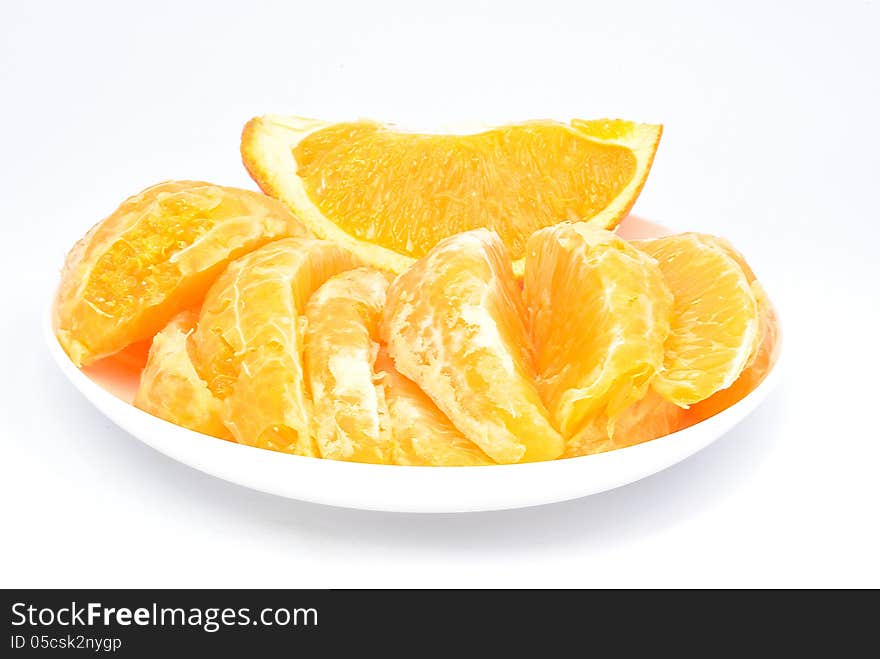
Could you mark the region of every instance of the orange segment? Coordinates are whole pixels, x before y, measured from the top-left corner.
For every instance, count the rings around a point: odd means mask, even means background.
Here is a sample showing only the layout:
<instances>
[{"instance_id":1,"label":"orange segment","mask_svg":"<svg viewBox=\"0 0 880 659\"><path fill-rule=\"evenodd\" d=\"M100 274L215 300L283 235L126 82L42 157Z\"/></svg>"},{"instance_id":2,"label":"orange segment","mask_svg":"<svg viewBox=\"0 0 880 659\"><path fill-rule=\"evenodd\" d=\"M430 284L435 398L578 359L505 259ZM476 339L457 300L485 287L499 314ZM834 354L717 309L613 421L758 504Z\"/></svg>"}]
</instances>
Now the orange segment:
<instances>
[{"instance_id":1,"label":"orange segment","mask_svg":"<svg viewBox=\"0 0 880 659\"><path fill-rule=\"evenodd\" d=\"M383 337L396 366L403 375L413 380L450 419L457 429L497 462L506 463L557 458L563 450L563 440L551 425L534 384L532 358L523 320L522 302L505 247L496 234L480 228L445 239L390 286L383 321Z\"/></svg>"},{"instance_id":2,"label":"orange segment","mask_svg":"<svg viewBox=\"0 0 880 659\"><path fill-rule=\"evenodd\" d=\"M581 455L588 451L588 436L597 431L603 436L623 410L644 396L651 380L663 361L663 346L668 334L672 297L654 260L611 233L580 223L566 223L540 230L529 238L525 264L524 291L529 329L534 347L538 388L556 425L567 439L566 455Z\"/></svg>"},{"instance_id":3,"label":"orange segment","mask_svg":"<svg viewBox=\"0 0 880 659\"><path fill-rule=\"evenodd\" d=\"M639 247L655 258L674 297L670 336L666 341L663 367L651 385L665 398L683 407L696 403L733 384L747 364L757 343L759 327L758 305L747 275L725 247L711 236L693 233L688 233L637 243Z\"/></svg>"},{"instance_id":4,"label":"orange segment","mask_svg":"<svg viewBox=\"0 0 880 659\"><path fill-rule=\"evenodd\" d=\"M668 401L653 390L649 390L644 398L633 404L623 412L615 424L612 434L596 441L590 448L590 453L594 453L622 448L653 440L675 432L689 425L686 417L687 411Z\"/></svg>"},{"instance_id":5,"label":"orange segment","mask_svg":"<svg viewBox=\"0 0 880 659\"><path fill-rule=\"evenodd\" d=\"M587 426L580 436L578 450L567 456L588 455L619 449L657 439L692 425L690 411L685 410L664 398L650 387L645 397L627 407L611 425L596 423Z\"/></svg>"},{"instance_id":6,"label":"orange segment","mask_svg":"<svg viewBox=\"0 0 880 659\"><path fill-rule=\"evenodd\" d=\"M477 446L458 431L444 414L416 384L399 373L384 348L379 351L375 366L386 402L394 447L393 463L401 465L420 466L473 466L495 464Z\"/></svg>"},{"instance_id":7,"label":"orange segment","mask_svg":"<svg viewBox=\"0 0 880 659\"><path fill-rule=\"evenodd\" d=\"M79 366L116 352L137 341L152 338L178 311L198 305L210 284L229 261L275 238L306 233L304 229L283 204L260 193L191 181L173 181L156 185L126 200L114 213L91 229L67 256L54 310L54 324L57 337L72 360Z\"/></svg>"},{"instance_id":8,"label":"orange segment","mask_svg":"<svg viewBox=\"0 0 880 659\"><path fill-rule=\"evenodd\" d=\"M750 357L746 367L748 369L757 356L766 330L775 329L775 313L772 306L755 274L743 255L725 238L703 234L702 239L723 249L740 266L749 282L758 305L759 325L759 330L756 334Z\"/></svg>"},{"instance_id":9,"label":"orange segment","mask_svg":"<svg viewBox=\"0 0 880 659\"><path fill-rule=\"evenodd\" d=\"M267 116L251 120L244 129L241 146L244 163L259 187L288 204L317 235L340 243L374 266L401 272L426 253L440 240L463 231L484 227L496 231L515 259L524 256L525 240L534 230L565 220L583 220L602 228L613 228L629 210L644 184L660 138L662 127L616 120L558 122L546 120L503 126L468 134L420 134L400 131L371 121L331 123L297 117Z\"/></svg>"},{"instance_id":10,"label":"orange segment","mask_svg":"<svg viewBox=\"0 0 880 659\"><path fill-rule=\"evenodd\" d=\"M306 307L307 326L304 355L305 370L314 403L313 420L320 455L325 458L374 463L390 463L393 458L393 449L382 388L377 383L373 368L378 349L378 328L389 282L385 275L371 268L359 268L331 277L313 294Z\"/></svg>"},{"instance_id":11,"label":"orange segment","mask_svg":"<svg viewBox=\"0 0 880 659\"><path fill-rule=\"evenodd\" d=\"M287 238L264 246L234 261L209 290L201 310L198 326L191 337L192 356L199 373L214 394L223 400L223 420L238 442L270 449L307 455L317 455L311 437L311 406L303 389L302 348L305 319L303 315L308 299L317 288L333 275L358 265L350 253L332 243L308 238Z\"/></svg>"},{"instance_id":12,"label":"orange segment","mask_svg":"<svg viewBox=\"0 0 880 659\"><path fill-rule=\"evenodd\" d=\"M198 317L197 311L187 310L175 316L169 324L154 337L149 352L146 365L141 374L140 383L134 402L135 406L153 415L175 424L192 430L224 439L231 439L231 435L222 422L221 404L197 373L188 352L187 338L194 328Z\"/></svg>"},{"instance_id":13,"label":"orange segment","mask_svg":"<svg viewBox=\"0 0 880 659\"><path fill-rule=\"evenodd\" d=\"M764 379L776 363L780 348L780 339L778 321L775 311L759 282L753 280L752 287L758 302L760 327L759 334L759 344L745 369L731 386L716 393L705 400L691 406L687 414L688 422L693 424L711 417L738 402L757 387Z\"/></svg>"}]
</instances>

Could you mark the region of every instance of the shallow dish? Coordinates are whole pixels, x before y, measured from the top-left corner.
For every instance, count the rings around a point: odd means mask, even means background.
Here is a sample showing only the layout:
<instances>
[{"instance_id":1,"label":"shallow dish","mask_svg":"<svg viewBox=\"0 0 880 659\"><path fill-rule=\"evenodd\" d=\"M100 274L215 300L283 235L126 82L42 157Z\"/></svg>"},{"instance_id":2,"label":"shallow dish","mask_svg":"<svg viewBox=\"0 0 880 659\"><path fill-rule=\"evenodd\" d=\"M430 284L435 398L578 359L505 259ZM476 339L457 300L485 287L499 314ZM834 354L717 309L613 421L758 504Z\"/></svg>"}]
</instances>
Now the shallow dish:
<instances>
[{"instance_id":1,"label":"shallow dish","mask_svg":"<svg viewBox=\"0 0 880 659\"><path fill-rule=\"evenodd\" d=\"M629 484L674 465L717 440L756 409L777 384L781 373L779 361L757 388L739 402L711 418L677 432L649 442L601 454L547 462L483 467L410 467L352 463L290 455L227 442L180 427L143 412L131 404L137 384L137 371L116 365L112 368L100 365L81 371L70 361L54 336L50 313L45 314L44 331L49 350L64 375L102 413L133 436L167 456L210 475L263 492L299 500L356 509L427 513L480 511L519 508L579 498ZM629 237L645 237L667 233L659 226L628 217L624 233Z\"/></svg>"}]
</instances>

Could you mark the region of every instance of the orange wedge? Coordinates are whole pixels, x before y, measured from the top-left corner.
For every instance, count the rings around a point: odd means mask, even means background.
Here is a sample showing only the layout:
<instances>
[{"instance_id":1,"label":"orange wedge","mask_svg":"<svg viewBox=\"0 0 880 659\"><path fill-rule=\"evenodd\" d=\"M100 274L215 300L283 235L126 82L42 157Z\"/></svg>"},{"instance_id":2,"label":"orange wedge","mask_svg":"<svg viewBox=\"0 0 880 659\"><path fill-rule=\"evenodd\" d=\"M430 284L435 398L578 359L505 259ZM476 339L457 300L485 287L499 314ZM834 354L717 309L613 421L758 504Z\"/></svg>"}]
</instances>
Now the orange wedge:
<instances>
[{"instance_id":1,"label":"orange wedge","mask_svg":"<svg viewBox=\"0 0 880 659\"><path fill-rule=\"evenodd\" d=\"M388 292L381 334L398 371L415 382L449 418L459 431L498 463L553 459L563 452L563 440L553 428L533 382L534 373L519 288L515 282L507 251L497 234L482 228L446 238L393 282Z\"/></svg>"},{"instance_id":2,"label":"orange wedge","mask_svg":"<svg viewBox=\"0 0 880 659\"><path fill-rule=\"evenodd\" d=\"M224 439L231 439L231 435L222 422L221 404L197 373L188 352L187 338L194 328L199 315L194 310L187 310L175 316L169 324L154 337L140 380L140 384L134 402L135 406L155 416L192 430Z\"/></svg>"},{"instance_id":3,"label":"orange wedge","mask_svg":"<svg viewBox=\"0 0 880 659\"><path fill-rule=\"evenodd\" d=\"M777 316L772 304L758 281L753 280L751 285L757 299L759 312L759 342L745 369L731 386L716 393L705 400L691 406L687 415L689 423L693 424L711 417L738 402L757 387L769 373L778 359L780 347L780 335ZM750 268L746 273L753 277Z\"/></svg>"},{"instance_id":4,"label":"orange wedge","mask_svg":"<svg viewBox=\"0 0 880 659\"><path fill-rule=\"evenodd\" d=\"M601 228L613 228L629 211L646 180L663 127L617 120L557 122L537 121L502 126L468 134L425 134L405 132L370 121L333 123L299 117L270 115L251 120L243 130L241 149L245 166L263 191L284 201L318 237L334 240L376 267L402 272L442 239L467 230L485 227L496 231L516 261L524 256L526 238L537 229L565 220L582 220Z\"/></svg>"},{"instance_id":5,"label":"orange wedge","mask_svg":"<svg viewBox=\"0 0 880 659\"><path fill-rule=\"evenodd\" d=\"M379 351L375 366L384 395L394 447L393 462L400 465L421 466L474 466L495 464L490 458L452 425L448 418L416 384L397 371L385 348Z\"/></svg>"},{"instance_id":6,"label":"orange wedge","mask_svg":"<svg viewBox=\"0 0 880 659\"><path fill-rule=\"evenodd\" d=\"M229 261L275 238L307 233L283 204L256 192L191 181L172 181L155 185L126 200L114 213L92 228L67 256L54 310L54 328L59 341L75 365L85 365L138 341L152 338L177 312L198 305L209 286Z\"/></svg>"},{"instance_id":7,"label":"orange wedge","mask_svg":"<svg viewBox=\"0 0 880 659\"><path fill-rule=\"evenodd\" d=\"M524 290L529 330L534 346L538 388L555 424L567 439L566 456L575 456L594 452L594 444L609 436L616 418L628 407L646 395L651 380L663 362L663 349L669 330L672 298L656 261L612 233L581 223L564 223L538 231L529 238L526 250Z\"/></svg>"},{"instance_id":8,"label":"orange wedge","mask_svg":"<svg viewBox=\"0 0 880 659\"><path fill-rule=\"evenodd\" d=\"M596 441L591 448L592 453L617 449L642 443L656 439L680 430L690 425L687 416L688 412L667 400L650 388L646 396L626 409L617 420L611 434Z\"/></svg>"},{"instance_id":9,"label":"orange wedge","mask_svg":"<svg viewBox=\"0 0 880 659\"><path fill-rule=\"evenodd\" d=\"M351 254L333 243L307 238L287 238L268 244L232 262L209 290L201 310L197 327L191 336L191 353L198 372L214 394L223 401L223 421L238 442L269 449L306 455L318 455L311 436L311 406L304 389L302 358L305 306L313 292L329 278L358 264Z\"/></svg>"},{"instance_id":10,"label":"orange wedge","mask_svg":"<svg viewBox=\"0 0 880 659\"><path fill-rule=\"evenodd\" d=\"M653 240L636 242L638 246L656 259L674 298L670 333L665 345L665 354L662 368L652 383L657 392L681 407L686 407L732 385L746 367L759 341L759 315L758 304L749 277L727 246L714 237L695 233L687 233Z\"/></svg>"},{"instance_id":11,"label":"orange wedge","mask_svg":"<svg viewBox=\"0 0 880 659\"><path fill-rule=\"evenodd\" d=\"M305 370L313 401L313 422L320 455L325 458L374 463L390 463L393 458L393 446L382 389L378 384L373 369L378 350L378 332L388 281L385 275L371 268L358 268L337 275L329 279L313 294L306 307L307 330L305 335L304 354Z\"/></svg>"}]
</instances>

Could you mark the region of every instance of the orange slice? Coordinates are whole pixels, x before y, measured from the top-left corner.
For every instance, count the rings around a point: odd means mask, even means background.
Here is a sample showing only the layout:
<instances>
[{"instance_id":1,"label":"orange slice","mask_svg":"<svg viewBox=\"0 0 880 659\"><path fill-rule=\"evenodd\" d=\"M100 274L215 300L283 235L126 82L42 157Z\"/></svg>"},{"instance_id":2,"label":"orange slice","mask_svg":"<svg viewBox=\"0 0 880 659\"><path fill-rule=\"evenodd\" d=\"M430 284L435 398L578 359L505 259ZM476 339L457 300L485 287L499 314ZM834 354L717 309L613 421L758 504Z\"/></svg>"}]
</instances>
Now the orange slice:
<instances>
[{"instance_id":1,"label":"orange slice","mask_svg":"<svg viewBox=\"0 0 880 659\"><path fill-rule=\"evenodd\" d=\"M187 338L195 326L198 316L197 311L187 310L175 316L169 324L154 337L140 380L140 384L134 402L135 406L157 417L192 430L224 439L231 439L231 435L222 422L221 404L197 373L188 352Z\"/></svg>"},{"instance_id":2,"label":"orange slice","mask_svg":"<svg viewBox=\"0 0 880 659\"><path fill-rule=\"evenodd\" d=\"M439 240L470 229L485 227L495 230L516 260L524 255L526 238L535 230L567 219L587 221L601 228L613 228L629 211L646 180L663 127L615 120L558 122L538 121L507 125L467 134L423 134L400 131L371 121L333 123L299 117L271 115L253 119L244 128L241 147L244 164L262 190L284 201L320 237L334 240L376 267L402 272L431 249Z\"/></svg>"},{"instance_id":3,"label":"orange slice","mask_svg":"<svg viewBox=\"0 0 880 659\"><path fill-rule=\"evenodd\" d=\"M398 371L415 382L449 418L459 431L499 463L558 458L564 448L562 438L553 428L533 382L534 371L523 316L523 305L507 253L498 235L483 228L446 238L389 287L383 321L383 338Z\"/></svg>"},{"instance_id":4,"label":"orange slice","mask_svg":"<svg viewBox=\"0 0 880 659\"><path fill-rule=\"evenodd\" d=\"M674 298L670 335L666 341L663 367L652 383L657 392L682 407L686 407L732 385L747 365L758 342L759 322L758 304L748 276L726 246L710 235L687 233L653 240L636 242L638 246L656 259Z\"/></svg>"},{"instance_id":5,"label":"orange slice","mask_svg":"<svg viewBox=\"0 0 880 659\"><path fill-rule=\"evenodd\" d=\"M623 410L646 394L650 381L662 364L664 343L668 335L672 296L655 261L610 232L593 228L582 223L572 224L565 223L540 230L529 238L525 266L524 291L529 329L535 351L538 388L556 425L567 439L566 456L582 455L588 452L588 436L597 432L603 437Z\"/></svg>"},{"instance_id":6,"label":"orange slice","mask_svg":"<svg viewBox=\"0 0 880 659\"><path fill-rule=\"evenodd\" d=\"M393 458L393 448L382 387L378 385L373 369L378 349L378 329L389 281L385 275L371 268L359 268L331 277L313 294L306 307L307 330L305 335L304 354L305 370L313 401L313 421L320 455L325 458L374 463L390 463Z\"/></svg>"},{"instance_id":7,"label":"orange slice","mask_svg":"<svg viewBox=\"0 0 880 659\"><path fill-rule=\"evenodd\" d=\"M82 366L125 348L129 344L153 337L178 311L198 305L209 286L229 261L277 237L305 234L305 230L284 205L260 193L191 181L174 181L157 184L126 200L115 212L94 227L73 247L66 260L54 310L54 328L59 341L74 363Z\"/></svg>"},{"instance_id":8,"label":"orange slice","mask_svg":"<svg viewBox=\"0 0 880 659\"><path fill-rule=\"evenodd\" d=\"M687 415L689 423L696 423L711 417L738 402L757 387L769 373L778 359L780 348L780 335L777 316L772 304L758 281L753 280L751 285L757 299L759 312L759 342L745 369L731 386L716 393L705 400L691 406ZM752 274L750 268L746 274Z\"/></svg>"},{"instance_id":9,"label":"orange slice","mask_svg":"<svg viewBox=\"0 0 880 659\"><path fill-rule=\"evenodd\" d=\"M446 416L416 384L398 372L386 351L383 347L379 352L375 365L386 403L394 448L393 462L400 465L419 466L474 466L495 464L488 456L456 429Z\"/></svg>"},{"instance_id":10,"label":"orange slice","mask_svg":"<svg viewBox=\"0 0 880 659\"><path fill-rule=\"evenodd\" d=\"M591 447L590 453L594 453L622 448L654 440L682 429L688 425L687 411L668 401L650 388L645 396L624 411L616 422L612 433L604 438L598 439Z\"/></svg>"},{"instance_id":11,"label":"orange slice","mask_svg":"<svg viewBox=\"0 0 880 659\"><path fill-rule=\"evenodd\" d=\"M232 262L209 290L201 310L197 328L191 336L191 353L198 372L214 394L223 401L223 421L238 442L269 449L306 455L318 455L311 437L311 405L305 394L302 363L302 350L306 303L314 291L333 275L358 265L351 253L331 243L309 238L287 238L268 244Z\"/></svg>"}]
</instances>

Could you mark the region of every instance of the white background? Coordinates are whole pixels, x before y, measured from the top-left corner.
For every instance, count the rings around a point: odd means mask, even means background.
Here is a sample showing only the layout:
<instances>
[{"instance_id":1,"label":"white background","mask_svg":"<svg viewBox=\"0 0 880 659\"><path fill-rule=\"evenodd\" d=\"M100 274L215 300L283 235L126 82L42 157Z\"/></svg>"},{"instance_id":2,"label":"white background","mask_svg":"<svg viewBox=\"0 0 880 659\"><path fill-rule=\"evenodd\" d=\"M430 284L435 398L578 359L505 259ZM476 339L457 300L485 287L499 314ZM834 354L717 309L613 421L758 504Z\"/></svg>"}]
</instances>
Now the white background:
<instances>
[{"instance_id":1,"label":"white background","mask_svg":"<svg viewBox=\"0 0 880 659\"><path fill-rule=\"evenodd\" d=\"M2 318L0 400L0 586L244 586L271 587L407 586L880 586L880 432L878 428L878 339L880 118L880 7L875 0L817 3L632 3L626 2L438 3L433 8L373 1L348 5L331 2L160 3L8 2L0 10L0 186ZM785 330L786 376L778 391L738 429L688 461L634 485L583 500L527 510L468 515L422 516L354 512L283 500L222 482L162 457L112 425L85 401L50 363L39 329L64 254L74 240L127 196L158 180L189 177L252 187L237 156L239 131L246 119L267 111L343 119L364 116L429 128L463 121L616 116L665 124L665 135L636 212L676 228L724 234L745 252L780 307Z\"/></svg>"}]
</instances>

